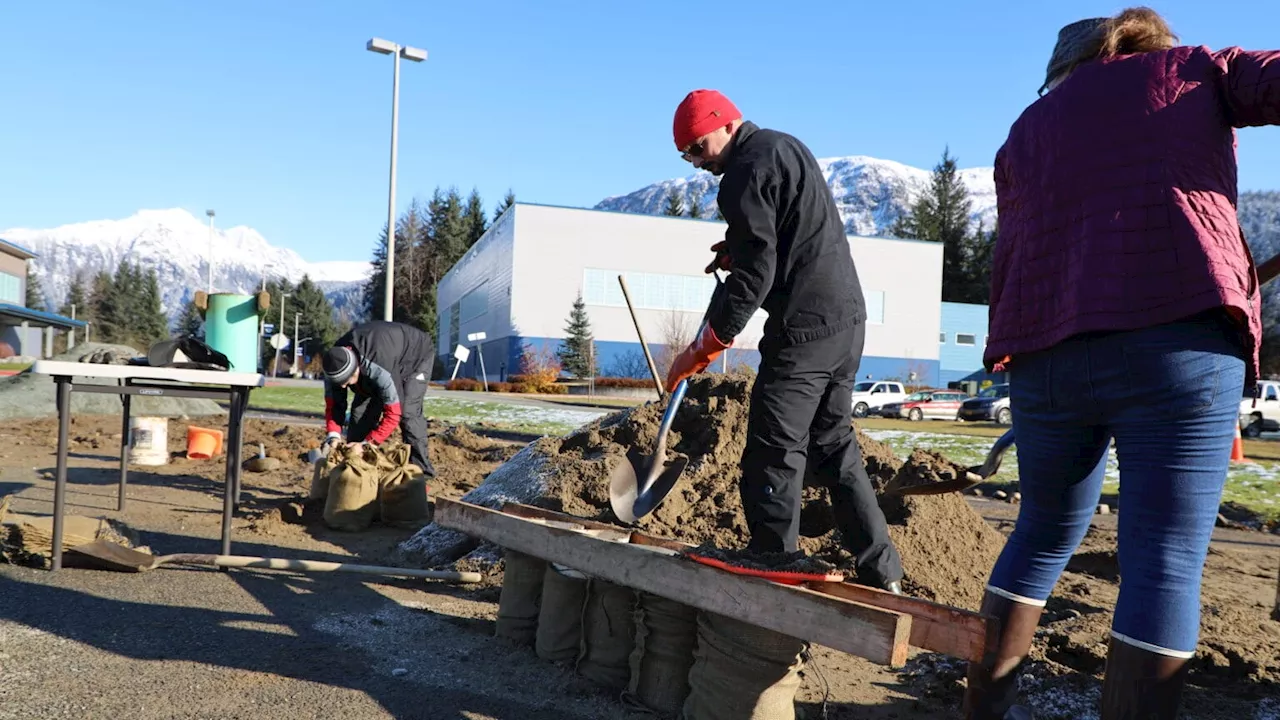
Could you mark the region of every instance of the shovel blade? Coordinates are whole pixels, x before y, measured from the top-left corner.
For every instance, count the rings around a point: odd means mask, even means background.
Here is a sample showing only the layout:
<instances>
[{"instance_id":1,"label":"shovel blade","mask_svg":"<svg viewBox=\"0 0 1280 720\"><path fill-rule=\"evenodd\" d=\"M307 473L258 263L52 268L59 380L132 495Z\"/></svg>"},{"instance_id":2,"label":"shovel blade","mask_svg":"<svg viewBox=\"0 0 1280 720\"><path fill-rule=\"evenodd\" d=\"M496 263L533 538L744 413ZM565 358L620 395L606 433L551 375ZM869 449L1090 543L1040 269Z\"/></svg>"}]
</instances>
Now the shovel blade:
<instances>
[{"instance_id":1,"label":"shovel blade","mask_svg":"<svg viewBox=\"0 0 1280 720\"><path fill-rule=\"evenodd\" d=\"M615 517L624 524L632 524L649 513L661 503L677 483L688 463L688 458L681 455L657 468L653 466L654 458L632 449L624 460L616 464L610 475L610 502Z\"/></svg>"},{"instance_id":2,"label":"shovel blade","mask_svg":"<svg viewBox=\"0 0 1280 720\"><path fill-rule=\"evenodd\" d=\"M150 554L129 548L114 542L98 540L93 542L66 549L69 557L73 556L83 566L106 570L129 572L142 572L154 569L158 565L157 558Z\"/></svg>"}]
</instances>

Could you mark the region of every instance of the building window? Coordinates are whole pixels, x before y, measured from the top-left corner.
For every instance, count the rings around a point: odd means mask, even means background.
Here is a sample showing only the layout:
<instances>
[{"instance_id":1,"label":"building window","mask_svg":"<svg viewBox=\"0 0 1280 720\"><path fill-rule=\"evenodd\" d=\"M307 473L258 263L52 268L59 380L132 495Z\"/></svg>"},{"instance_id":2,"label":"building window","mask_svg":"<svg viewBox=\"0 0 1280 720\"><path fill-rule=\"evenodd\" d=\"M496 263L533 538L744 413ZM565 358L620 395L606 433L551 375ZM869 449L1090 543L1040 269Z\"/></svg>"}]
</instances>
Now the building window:
<instances>
[{"instance_id":1,"label":"building window","mask_svg":"<svg viewBox=\"0 0 1280 720\"><path fill-rule=\"evenodd\" d=\"M884 324L885 299L884 291L864 290L864 296L866 304L867 322L873 324Z\"/></svg>"},{"instance_id":2,"label":"building window","mask_svg":"<svg viewBox=\"0 0 1280 720\"><path fill-rule=\"evenodd\" d=\"M0 272L0 302L6 302L20 305L24 305L25 298L23 297L22 286L22 279L16 276L6 273Z\"/></svg>"},{"instance_id":3,"label":"building window","mask_svg":"<svg viewBox=\"0 0 1280 720\"><path fill-rule=\"evenodd\" d=\"M449 335L450 339L448 350L450 352L458 346L460 333L460 312L459 303L454 303L450 309Z\"/></svg>"},{"instance_id":4,"label":"building window","mask_svg":"<svg viewBox=\"0 0 1280 720\"><path fill-rule=\"evenodd\" d=\"M940 344L946 344L947 340L947 337L945 332L940 332L939 336L939 340Z\"/></svg>"},{"instance_id":5,"label":"building window","mask_svg":"<svg viewBox=\"0 0 1280 720\"><path fill-rule=\"evenodd\" d=\"M486 282L468 292L460 298L458 305L459 323L466 323L486 314L488 302L488 288Z\"/></svg>"},{"instance_id":6,"label":"building window","mask_svg":"<svg viewBox=\"0 0 1280 720\"><path fill-rule=\"evenodd\" d=\"M708 276L692 276L637 272L623 272L633 305L638 309L687 311L701 313L705 311L715 286L715 279ZM617 271L588 268L584 270L583 299L585 304L601 306L626 307L626 300L617 281Z\"/></svg>"},{"instance_id":7,"label":"building window","mask_svg":"<svg viewBox=\"0 0 1280 720\"><path fill-rule=\"evenodd\" d=\"M957 333L956 336L956 344L966 346L976 346L976 335L972 334Z\"/></svg>"}]
</instances>

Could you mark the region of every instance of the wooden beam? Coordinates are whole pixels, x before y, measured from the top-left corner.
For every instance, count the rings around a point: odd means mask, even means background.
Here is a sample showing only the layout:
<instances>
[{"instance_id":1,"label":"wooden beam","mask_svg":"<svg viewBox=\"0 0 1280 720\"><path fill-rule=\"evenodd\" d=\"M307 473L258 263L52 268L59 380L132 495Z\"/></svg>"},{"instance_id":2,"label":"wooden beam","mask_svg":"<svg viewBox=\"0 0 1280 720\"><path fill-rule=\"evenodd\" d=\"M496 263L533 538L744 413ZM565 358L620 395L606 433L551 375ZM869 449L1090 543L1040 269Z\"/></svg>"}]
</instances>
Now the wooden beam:
<instances>
[{"instance_id":1,"label":"wooden beam","mask_svg":"<svg viewBox=\"0 0 1280 720\"><path fill-rule=\"evenodd\" d=\"M434 523L529 555L564 565L590 575L811 642L865 658L890 667L901 667L906 662L912 621L911 615L870 606L800 587L786 586L759 578L727 573L698 563L548 525L468 503L437 498Z\"/></svg>"},{"instance_id":2,"label":"wooden beam","mask_svg":"<svg viewBox=\"0 0 1280 720\"><path fill-rule=\"evenodd\" d=\"M806 587L817 592L910 615L913 619L910 640L912 646L979 663L988 649L993 649L998 625L993 619L975 612L908 596L899 595L853 583L807 583ZM615 526L576 518L570 515L544 509L511 503L503 506L503 511L525 517L554 522L575 522L590 528L612 533L620 529ZM684 551L694 546L681 541L649 535L638 531L631 531L631 544L661 548L674 551ZM1280 613L1280 588L1278 588L1277 613Z\"/></svg>"}]
</instances>

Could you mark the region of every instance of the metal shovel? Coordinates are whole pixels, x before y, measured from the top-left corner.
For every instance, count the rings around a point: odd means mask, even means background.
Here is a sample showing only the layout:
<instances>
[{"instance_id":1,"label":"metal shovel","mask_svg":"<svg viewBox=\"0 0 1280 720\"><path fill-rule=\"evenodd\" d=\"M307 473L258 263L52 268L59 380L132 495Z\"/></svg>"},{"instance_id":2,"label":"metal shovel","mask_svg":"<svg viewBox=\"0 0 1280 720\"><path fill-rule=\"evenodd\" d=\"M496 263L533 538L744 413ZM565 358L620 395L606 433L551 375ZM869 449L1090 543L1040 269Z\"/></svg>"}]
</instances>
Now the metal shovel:
<instances>
[{"instance_id":1,"label":"metal shovel","mask_svg":"<svg viewBox=\"0 0 1280 720\"><path fill-rule=\"evenodd\" d=\"M995 474L999 469L1003 456L1015 442L1014 429L1009 429L995 442L982 465L970 467L964 476L951 480L902 488L886 486L885 494L918 495L936 495L965 490L978 484Z\"/></svg>"},{"instance_id":2,"label":"metal shovel","mask_svg":"<svg viewBox=\"0 0 1280 720\"><path fill-rule=\"evenodd\" d=\"M444 580L465 583L477 583L482 581L481 573L474 572L444 571L375 566L308 560L205 554L175 554L156 556L105 540L98 540L93 542L68 548L67 553L84 560L91 566L101 569L129 572L146 572L165 565L195 565L221 567L237 567L316 572L343 572L383 576L411 577Z\"/></svg>"},{"instance_id":3,"label":"metal shovel","mask_svg":"<svg viewBox=\"0 0 1280 720\"><path fill-rule=\"evenodd\" d=\"M653 511L665 498L675 486L688 463L688 457L679 454L670 462L666 462L666 447L668 432L687 388L687 379L681 381L671 394L658 431L656 447L652 455L645 455L634 448L628 451L626 461L615 466L610 477L610 500L614 515L624 524L631 524Z\"/></svg>"}]
</instances>

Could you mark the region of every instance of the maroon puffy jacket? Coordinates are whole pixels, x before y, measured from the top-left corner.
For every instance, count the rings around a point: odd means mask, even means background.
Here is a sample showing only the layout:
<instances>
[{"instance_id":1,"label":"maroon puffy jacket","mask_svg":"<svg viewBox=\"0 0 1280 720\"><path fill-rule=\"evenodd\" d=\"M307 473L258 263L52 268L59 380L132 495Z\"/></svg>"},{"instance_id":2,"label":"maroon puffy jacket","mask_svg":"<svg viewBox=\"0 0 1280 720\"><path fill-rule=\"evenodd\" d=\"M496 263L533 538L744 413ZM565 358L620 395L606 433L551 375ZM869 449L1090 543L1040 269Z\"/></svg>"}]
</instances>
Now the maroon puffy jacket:
<instances>
[{"instance_id":1,"label":"maroon puffy jacket","mask_svg":"<svg viewBox=\"0 0 1280 720\"><path fill-rule=\"evenodd\" d=\"M1259 292L1255 266L1236 219L1237 181L1235 128L1280 124L1280 51L1249 52L1233 47L1215 53L1204 47L1177 47L1170 50L1100 60L1080 66L1057 87L1027 108L1014 124L994 163L1000 230L993 256L989 336L983 359L988 369L1028 352L1046 349L1080 332L1136 329L1173 321L1212 308L1225 307L1239 320L1246 346L1252 348L1249 383L1256 377L1261 333Z\"/></svg>"}]
</instances>

